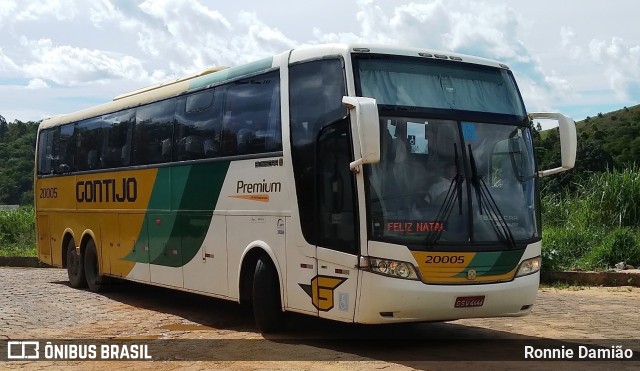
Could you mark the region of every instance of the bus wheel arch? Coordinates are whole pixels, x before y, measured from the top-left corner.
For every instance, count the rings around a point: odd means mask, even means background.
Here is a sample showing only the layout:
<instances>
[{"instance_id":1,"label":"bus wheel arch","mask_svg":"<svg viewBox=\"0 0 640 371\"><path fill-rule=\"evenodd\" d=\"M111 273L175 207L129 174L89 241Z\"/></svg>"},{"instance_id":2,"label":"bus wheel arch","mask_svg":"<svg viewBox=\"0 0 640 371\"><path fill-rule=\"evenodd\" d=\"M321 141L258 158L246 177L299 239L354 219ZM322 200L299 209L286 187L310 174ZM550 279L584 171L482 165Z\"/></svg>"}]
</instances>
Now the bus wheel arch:
<instances>
[{"instance_id":1,"label":"bus wheel arch","mask_svg":"<svg viewBox=\"0 0 640 371\"><path fill-rule=\"evenodd\" d=\"M63 233L63 235L61 241L62 241L61 248L62 259L61 260L62 264L62 268L67 268L67 262L68 250L67 248L71 239L74 246L75 248L75 239L73 233L70 229L66 229Z\"/></svg>"},{"instance_id":2,"label":"bus wheel arch","mask_svg":"<svg viewBox=\"0 0 640 371\"><path fill-rule=\"evenodd\" d=\"M239 280L239 295L241 304L250 304L253 308L254 318L257 325L261 332L266 333L280 331L286 324L285 314L283 310L283 290L281 276L276 263L277 261L269 249L260 246L249 249L243 256Z\"/></svg>"},{"instance_id":3,"label":"bus wheel arch","mask_svg":"<svg viewBox=\"0 0 640 371\"><path fill-rule=\"evenodd\" d=\"M239 301L242 304L251 304L252 298L252 291L254 274L256 265L261 255L265 255L269 259L276 269L278 276L278 281L281 282L282 275L278 267L278 261L270 247L262 241L254 241L246 247L244 252L241 257L241 263L238 277ZM281 298L283 292L281 289Z\"/></svg>"},{"instance_id":4,"label":"bus wheel arch","mask_svg":"<svg viewBox=\"0 0 640 371\"><path fill-rule=\"evenodd\" d=\"M250 306L252 302L253 282L254 274L256 265L260 256L267 253L262 248L258 247L254 247L245 253L242 259L241 267L238 280L239 290L239 302L243 305Z\"/></svg>"}]
</instances>

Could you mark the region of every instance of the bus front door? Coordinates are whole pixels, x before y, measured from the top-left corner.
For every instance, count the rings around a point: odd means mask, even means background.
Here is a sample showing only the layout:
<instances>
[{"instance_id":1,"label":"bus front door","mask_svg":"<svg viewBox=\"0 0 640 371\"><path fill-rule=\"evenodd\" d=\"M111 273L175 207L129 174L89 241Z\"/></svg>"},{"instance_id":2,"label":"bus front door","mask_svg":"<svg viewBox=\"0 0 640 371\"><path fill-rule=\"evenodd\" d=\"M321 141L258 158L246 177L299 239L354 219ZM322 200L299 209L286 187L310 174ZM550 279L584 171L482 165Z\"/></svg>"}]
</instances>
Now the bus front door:
<instances>
[{"instance_id":1,"label":"bus front door","mask_svg":"<svg viewBox=\"0 0 640 371\"><path fill-rule=\"evenodd\" d=\"M347 123L347 119L324 128L319 136L316 157L316 237L317 275L312 283L313 300L320 317L345 321L353 321L355 310L358 275L357 269L358 249L358 222L355 192L355 177L348 167L352 157Z\"/></svg>"}]
</instances>

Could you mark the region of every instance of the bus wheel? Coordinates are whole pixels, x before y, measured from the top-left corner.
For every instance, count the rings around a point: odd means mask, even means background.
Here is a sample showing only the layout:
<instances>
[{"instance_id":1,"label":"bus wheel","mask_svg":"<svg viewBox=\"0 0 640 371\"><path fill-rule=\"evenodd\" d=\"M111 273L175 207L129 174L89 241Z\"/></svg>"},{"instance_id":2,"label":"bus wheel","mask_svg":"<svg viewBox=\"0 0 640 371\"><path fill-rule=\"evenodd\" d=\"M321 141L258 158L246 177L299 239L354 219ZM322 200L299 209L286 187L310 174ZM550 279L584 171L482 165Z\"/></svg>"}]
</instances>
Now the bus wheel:
<instances>
[{"instance_id":1,"label":"bus wheel","mask_svg":"<svg viewBox=\"0 0 640 371\"><path fill-rule=\"evenodd\" d=\"M97 292L101 291L102 287L103 279L99 272L99 264L97 252L95 244L93 240L89 240L86 246L84 256L84 268L88 289L93 292Z\"/></svg>"},{"instance_id":2,"label":"bus wheel","mask_svg":"<svg viewBox=\"0 0 640 371\"><path fill-rule=\"evenodd\" d=\"M74 241L72 237L68 242L66 249L67 249L66 256L66 264L69 281L71 287L76 288L83 288L87 286L87 281L86 281L82 255L78 255L78 250L76 249Z\"/></svg>"},{"instance_id":3,"label":"bus wheel","mask_svg":"<svg viewBox=\"0 0 640 371\"><path fill-rule=\"evenodd\" d=\"M277 272L273 264L268 257L262 256L257 260L255 271L253 285L253 306L254 318L258 328L263 333L271 333L280 331L286 326L286 318L281 306L279 283Z\"/></svg>"}]
</instances>

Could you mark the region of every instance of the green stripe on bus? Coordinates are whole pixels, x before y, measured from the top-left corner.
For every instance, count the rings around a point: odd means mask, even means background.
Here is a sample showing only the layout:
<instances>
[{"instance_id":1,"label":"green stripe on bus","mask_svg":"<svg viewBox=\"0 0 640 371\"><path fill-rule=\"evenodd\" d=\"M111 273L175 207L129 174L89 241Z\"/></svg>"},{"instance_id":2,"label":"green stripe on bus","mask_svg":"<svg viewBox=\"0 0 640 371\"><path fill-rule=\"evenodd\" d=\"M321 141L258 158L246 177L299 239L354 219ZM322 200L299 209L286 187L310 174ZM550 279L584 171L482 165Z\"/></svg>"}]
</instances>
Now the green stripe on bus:
<instances>
[{"instance_id":1,"label":"green stripe on bus","mask_svg":"<svg viewBox=\"0 0 640 371\"><path fill-rule=\"evenodd\" d=\"M466 268L455 276L460 277L467 277L467 272L471 269L475 269L478 275L478 276L499 275L505 274L513 270L520 260L525 250L520 250L493 252L478 252Z\"/></svg>"},{"instance_id":2,"label":"green stripe on bus","mask_svg":"<svg viewBox=\"0 0 640 371\"><path fill-rule=\"evenodd\" d=\"M171 235L181 236L182 248L182 266L191 260L199 250L210 225L213 212L217 204L230 163L229 161L209 163L192 165L179 208L182 212L195 211L186 215L181 213L179 219L174 228Z\"/></svg>"},{"instance_id":3,"label":"green stripe on bus","mask_svg":"<svg viewBox=\"0 0 640 371\"><path fill-rule=\"evenodd\" d=\"M507 273L511 271L516 267L524 253L525 249L517 250L503 251L488 274L495 275L503 274Z\"/></svg>"},{"instance_id":4,"label":"green stripe on bus","mask_svg":"<svg viewBox=\"0 0 640 371\"><path fill-rule=\"evenodd\" d=\"M162 168L158 170L147 212L135 248L125 259L138 262L175 267L183 266L193 258L200 248L207 232L230 164L229 160L220 162L206 163ZM148 252L144 250L144 245L148 246Z\"/></svg>"}]
</instances>

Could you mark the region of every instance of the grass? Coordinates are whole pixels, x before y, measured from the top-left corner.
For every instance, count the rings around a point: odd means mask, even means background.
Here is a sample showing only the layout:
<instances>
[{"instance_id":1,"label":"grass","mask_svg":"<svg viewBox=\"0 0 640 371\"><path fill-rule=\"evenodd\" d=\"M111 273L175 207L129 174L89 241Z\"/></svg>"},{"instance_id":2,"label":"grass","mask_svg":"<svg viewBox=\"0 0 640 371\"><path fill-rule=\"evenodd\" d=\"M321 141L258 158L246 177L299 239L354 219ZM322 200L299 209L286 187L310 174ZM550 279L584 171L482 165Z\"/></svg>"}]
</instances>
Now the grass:
<instances>
[{"instance_id":1,"label":"grass","mask_svg":"<svg viewBox=\"0 0 640 371\"><path fill-rule=\"evenodd\" d=\"M37 254L35 239L35 218L33 208L27 207L14 210L0 210L0 256L36 256Z\"/></svg>"},{"instance_id":2,"label":"grass","mask_svg":"<svg viewBox=\"0 0 640 371\"><path fill-rule=\"evenodd\" d=\"M580 186L575 194L559 196L553 195L543 197L542 203L543 219L543 270L554 271L571 269L598 270L605 270L620 262L636 266L640 265L640 171L635 168L593 174Z\"/></svg>"}]
</instances>

